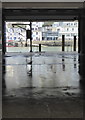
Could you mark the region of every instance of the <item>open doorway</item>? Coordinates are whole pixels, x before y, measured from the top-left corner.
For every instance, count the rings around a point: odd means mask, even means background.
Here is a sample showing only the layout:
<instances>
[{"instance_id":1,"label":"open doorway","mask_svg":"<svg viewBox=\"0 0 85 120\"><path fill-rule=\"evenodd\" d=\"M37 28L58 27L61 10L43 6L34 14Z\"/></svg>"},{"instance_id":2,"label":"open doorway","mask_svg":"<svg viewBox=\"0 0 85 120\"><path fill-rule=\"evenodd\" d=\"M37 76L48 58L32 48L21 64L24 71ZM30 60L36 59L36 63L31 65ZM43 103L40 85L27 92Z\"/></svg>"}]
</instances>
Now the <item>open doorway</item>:
<instances>
[{"instance_id":1,"label":"open doorway","mask_svg":"<svg viewBox=\"0 0 85 120\"><path fill-rule=\"evenodd\" d=\"M33 21L30 27L30 22L9 22L5 22L6 24L6 51L9 52L30 52L31 47L32 48L32 52L42 52L40 51L44 52L48 51L61 52L62 50L62 36L64 36L64 50L65 52L69 52L78 51L78 20L74 21L39 21ZM74 40L76 36L76 38L75 45L74 44ZM74 46L75 47L75 51L74 48ZM31 35L30 33L31 30Z\"/></svg>"},{"instance_id":2,"label":"open doorway","mask_svg":"<svg viewBox=\"0 0 85 120\"><path fill-rule=\"evenodd\" d=\"M30 52L30 22L5 22L6 24L5 23L6 27L6 51L9 52Z\"/></svg>"},{"instance_id":3,"label":"open doorway","mask_svg":"<svg viewBox=\"0 0 85 120\"><path fill-rule=\"evenodd\" d=\"M33 26L32 31L32 39L33 37L32 41L34 45L35 43L38 47L38 44L41 44L41 51L52 51L61 52L62 50L62 38L63 34L65 38L64 39L64 51L68 52L77 51L78 51L78 22L77 20L75 21L50 21L38 22L34 22L32 28ZM76 41L75 50L74 49L74 36L76 37Z\"/></svg>"}]
</instances>

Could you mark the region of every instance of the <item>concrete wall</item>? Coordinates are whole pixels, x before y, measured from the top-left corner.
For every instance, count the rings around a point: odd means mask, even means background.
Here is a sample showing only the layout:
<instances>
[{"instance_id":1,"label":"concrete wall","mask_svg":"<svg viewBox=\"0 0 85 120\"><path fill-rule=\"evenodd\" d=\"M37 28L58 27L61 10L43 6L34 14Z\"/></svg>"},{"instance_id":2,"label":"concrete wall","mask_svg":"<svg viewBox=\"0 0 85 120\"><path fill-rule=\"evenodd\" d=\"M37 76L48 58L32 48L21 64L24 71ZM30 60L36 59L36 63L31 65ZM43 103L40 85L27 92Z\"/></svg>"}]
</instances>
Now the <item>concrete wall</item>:
<instances>
[{"instance_id":1,"label":"concrete wall","mask_svg":"<svg viewBox=\"0 0 85 120\"><path fill-rule=\"evenodd\" d=\"M1 38L2 26L2 19L0 19L0 120L2 116L2 54L1 49L2 51L1 46L1 40L2 42ZM2 18L2 3L0 1L0 18Z\"/></svg>"}]
</instances>

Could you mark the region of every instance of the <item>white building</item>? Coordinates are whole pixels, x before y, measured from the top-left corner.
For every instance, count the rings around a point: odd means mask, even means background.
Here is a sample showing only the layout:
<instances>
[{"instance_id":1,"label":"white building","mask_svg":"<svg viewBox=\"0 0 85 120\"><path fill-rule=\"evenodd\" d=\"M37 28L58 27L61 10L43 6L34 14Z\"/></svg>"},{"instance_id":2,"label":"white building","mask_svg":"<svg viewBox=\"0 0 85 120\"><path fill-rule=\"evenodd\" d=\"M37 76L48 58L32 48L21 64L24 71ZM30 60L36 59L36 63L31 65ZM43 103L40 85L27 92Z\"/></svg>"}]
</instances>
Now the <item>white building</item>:
<instances>
[{"instance_id":1,"label":"white building","mask_svg":"<svg viewBox=\"0 0 85 120\"><path fill-rule=\"evenodd\" d=\"M35 41L41 41L42 39L42 29L41 31L43 23L44 22L33 22L32 25L32 40Z\"/></svg>"},{"instance_id":2,"label":"white building","mask_svg":"<svg viewBox=\"0 0 85 120\"><path fill-rule=\"evenodd\" d=\"M12 24L16 24L16 22L6 22L6 37L7 43L9 40L18 41L22 41L20 40L25 41L26 41L26 31L25 30L18 27L13 27Z\"/></svg>"},{"instance_id":3,"label":"white building","mask_svg":"<svg viewBox=\"0 0 85 120\"><path fill-rule=\"evenodd\" d=\"M53 30L59 31L58 38L59 39L63 38L62 37L62 35L65 35L65 40L72 40L74 36L76 36L78 40L78 21L68 21L66 22L55 22L53 25Z\"/></svg>"},{"instance_id":4,"label":"white building","mask_svg":"<svg viewBox=\"0 0 85 120\"><path fill-rule=\"evenodd\" d=\"M53 40L62 39L62 35L65 35L65 40L72 40L74 36L77 36L78 39L78 21L68 21L66 22L53 22L51 26L48 26L42 27L44 23L45 22L32 22L32 40L35 41L41 41L42 39L45 40L43 39L47 40L50 39L48 40ZM22 41L26 41L26 32L25 30L18 27L14 27L14 29L11 24L13 24L13 22L11 23L7 22L6 25L7 29L6 30L6 38L7 42L9 40ZM26 27L26 29L28 29L27 27L31 27L28 25ZM25 23L26 22L22 23L25 24Z\"/></svg>"}]
</instances>

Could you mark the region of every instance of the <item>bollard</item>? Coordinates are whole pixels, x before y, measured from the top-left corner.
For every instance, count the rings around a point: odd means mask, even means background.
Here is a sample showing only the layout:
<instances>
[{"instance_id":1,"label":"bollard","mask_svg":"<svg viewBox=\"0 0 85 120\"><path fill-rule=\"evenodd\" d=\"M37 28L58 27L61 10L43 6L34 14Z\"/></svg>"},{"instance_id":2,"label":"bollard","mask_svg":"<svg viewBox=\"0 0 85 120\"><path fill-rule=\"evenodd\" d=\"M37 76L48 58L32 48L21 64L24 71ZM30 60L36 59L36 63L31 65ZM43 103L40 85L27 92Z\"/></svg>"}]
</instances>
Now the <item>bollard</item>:
<instances>
[{"instance_id":1,"label":"bollard","mask_svg":"<svg viewBox=\"0 0 85 120\"><path fill-rule=\"evenodd\" d=\"M74 36L74 51L76 51L76 36Z\"/></svg>"},{"instance_id":2,"label":"bollard","mask_svg":"<svg viewBox=\"0 0 85 120\"><path fill-rule=\"evenodd\" d=\"M41 52L41 44L39 44L39 52Z\"/></svg>"},{"instance_id":3,"label":"bollard","mask_svg":"<svg viewBox=\"0 0 85 120\"><path fill-rule=\"evenodd\" d=\"M62 51L64 51L65 43L65 35L62 35Z\"/></svg>"},{"instance_id":4,"label":"bollard","mask_svg":"<svg viewBox=\"0 0 85 120\"><path fill-rule=\"evenodd\" d=\"M25 47L27 47L27 43L25 43Z\"/></svg>"}]
</instances>

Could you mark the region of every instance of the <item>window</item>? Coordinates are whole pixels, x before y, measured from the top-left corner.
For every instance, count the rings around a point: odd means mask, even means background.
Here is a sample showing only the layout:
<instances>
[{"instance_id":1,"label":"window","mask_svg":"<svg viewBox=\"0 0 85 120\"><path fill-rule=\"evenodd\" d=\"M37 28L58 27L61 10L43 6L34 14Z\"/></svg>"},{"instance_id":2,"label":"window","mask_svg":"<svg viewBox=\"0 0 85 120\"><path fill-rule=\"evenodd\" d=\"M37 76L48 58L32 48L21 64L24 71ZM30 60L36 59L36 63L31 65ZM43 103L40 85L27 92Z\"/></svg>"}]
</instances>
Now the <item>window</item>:
<instances>
[{"instance_id":1,"label":"window","mask_svg":"<svg viewBox=\"0 0 85 120\"><path fill-rule=\"evenodd\" d=\"M69 28L67 28L67 31L69 31Z\"/></svg>"},{"instance_id":2,"label":"window","mask_svg":"<svg viewBox=\"0 0 85 120\"><path fill-rule=\"evenodd\" d=\"M74 23L74 26L77 26L77 23Z\"/></svg>"},{"instance_id":3,"label":"window","mask_svg":"<svg viewBox=\"0 0 85 120\"><path fill-rule=\"evenodd\" d=\"M69 24L71 23L67 23L67 26L71 25Z\"/></svg>"},{"instance_id":4,"label":"window","mask_svg":"<svg viewBox=\"0 0 85 120\"><path fill-rule=\"evenodd\" d=\"M74 31L74 28L72 28L72 31Z\"/></svg>"},{"instance_id":5,"label":"window","mask_svg":"<svg viewBox=\"0 0 85 120\"><path fill-rule=\"evenodd\" d=\"M34 30L34 28L31 29Z\"/></svg>"},{"instance_id":6,"label":"window","mask_svg":"<svg viewBox=\"0 0 85 120\"><path fill-rule=\"evenodd\" d=\"M71 36L74 36L74 33L71 33Z\"/></svg>"},{"instance_id":7,"label":"window","mask_svg":"<svg viewBox=\"0 0 85 120\"><path fill-rule=\"evenodd\" d=\"M69 34L65 35L68 37L71 35Z\"/></svg>"},{"instance_id":8,"label":"window","mask_svg":"<svg viewBox=\"0 0 85 120\"><path fill-rule=\"evenodd\" d=\"M16 40L16 37L14 37L14 40Z\"/></svg>"},{"instance_id":9,"label":"window","mask_svg":"<svg viewBox=\"0 0 85 120\"><path fill-rule=\"evenodd\" d=\"M38 35L38 32L36 32L36 35Z\"/></svg>"},{"instance_id":10,"label":"window","mask_svg":"<svg viewBox=\"0 0 85 120\"><path fill-rule=\"evenodd\" d=\"M35 35L32 35L32 37L35 37Z\"/></svg>"},{"instance_id":11,"label":"window","mask_svg":"<svg viewBox=\"0 0 85 120\"><path fill-rule=\"evenodd\" d=\"M37 30L37 28L34 29Z\"/></svg>"},{"instance_id":12,"label":"window","mask_svg":"<svg viewBox=\"0 0 85 120\"><path fill-rule=\"evenodd\" d=\"M57 30L58 31L60 31L59 27Z\"/></svg>"},{"instance_id":13,"label":"window","mask_svg":"<svg viewBox=\"0 0 85 120\"><path fill-rule=\"evenodd\" d=\"M38 40L38 37L36 37L36 40Z\"/></svg>"}]
</instances>

